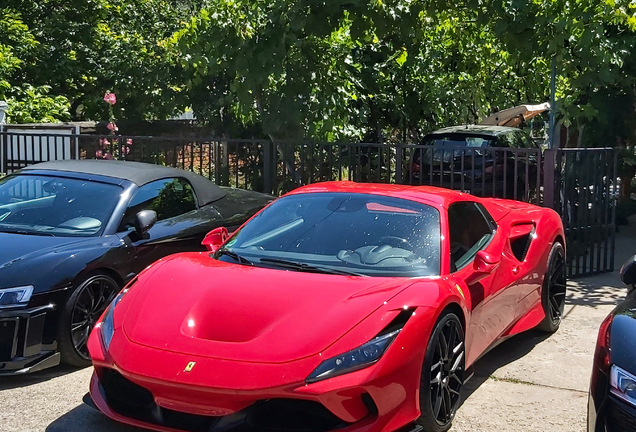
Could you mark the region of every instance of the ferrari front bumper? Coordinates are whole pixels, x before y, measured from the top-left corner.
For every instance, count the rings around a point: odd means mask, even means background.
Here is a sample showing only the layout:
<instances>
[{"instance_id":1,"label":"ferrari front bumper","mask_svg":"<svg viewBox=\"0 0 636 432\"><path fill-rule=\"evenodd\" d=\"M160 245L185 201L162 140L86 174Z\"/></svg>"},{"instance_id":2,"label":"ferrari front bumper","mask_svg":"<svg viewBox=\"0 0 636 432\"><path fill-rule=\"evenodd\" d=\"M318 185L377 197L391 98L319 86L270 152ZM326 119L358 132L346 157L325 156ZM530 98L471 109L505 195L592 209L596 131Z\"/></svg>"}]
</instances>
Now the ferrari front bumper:
<instances>
[{"instance_id":1,"label":"ferrari front bumper","mask_svg":"<svg viewBox=\"0 0 636 432\"><path fill-rule=\"evenodd\" d=\"M418 398L421 370L424 354L418 341L428 340L431 330L423 319L409 327L409 332L400 334L378 362L364 369L311 384L305 384L305 377L322 361L318 355L283 364L254 363L207 358L160 350L130 342L121 332L113 341L107 353L103 348L98 331L94 331L88 343L95 369L90 386L91 404L112 419L132 425L161 431L212 432L325 432L335 430L343 432L394 432L408 426L420 416Z\"/></svg>"},{"instance_id":2,"label":"ferrari front bumper","mask_svg":"<svg viewBox=\"0 0 636 432\"><path fill-rule=\"evenodd\" d=\"M162 407L155 402L151 394L114 371L106 371L111 375L104 384L96 372L92 378L88 403L112 419L135 426L143 427L166 432L182 431L193 432L285 432L324 432L337 430L342 432L365 431L374 431L373 424L377 419L377 414L369 415L354 424L344 422L330 412L322 405L316 401L297 399L260 399L246 408L231 414L215 416L198 415ZM118 385L122 387L118 390L126 389L127 393L116 393Z\"/></svg>"}]
</instances>

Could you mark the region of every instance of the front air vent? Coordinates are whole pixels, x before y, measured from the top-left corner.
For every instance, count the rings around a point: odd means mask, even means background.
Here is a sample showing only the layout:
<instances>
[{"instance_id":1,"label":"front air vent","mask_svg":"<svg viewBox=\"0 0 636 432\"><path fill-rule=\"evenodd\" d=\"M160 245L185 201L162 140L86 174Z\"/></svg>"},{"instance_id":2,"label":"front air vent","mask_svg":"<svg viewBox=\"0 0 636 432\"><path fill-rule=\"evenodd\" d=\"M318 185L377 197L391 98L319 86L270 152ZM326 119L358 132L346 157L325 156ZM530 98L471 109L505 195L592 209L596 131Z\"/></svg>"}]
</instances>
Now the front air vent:
<instances>
[{"instance_id":1,"label":"front air vent","mask_svg":"<svg viewBox=\"0 0 636 432\"><path fill-rule=\"evenodd\" d=\"M403 310L378 334L377 337L382 336L403 328L406 323L411 317L417 308L408 308Z\"/></svg>"}]
</instances>

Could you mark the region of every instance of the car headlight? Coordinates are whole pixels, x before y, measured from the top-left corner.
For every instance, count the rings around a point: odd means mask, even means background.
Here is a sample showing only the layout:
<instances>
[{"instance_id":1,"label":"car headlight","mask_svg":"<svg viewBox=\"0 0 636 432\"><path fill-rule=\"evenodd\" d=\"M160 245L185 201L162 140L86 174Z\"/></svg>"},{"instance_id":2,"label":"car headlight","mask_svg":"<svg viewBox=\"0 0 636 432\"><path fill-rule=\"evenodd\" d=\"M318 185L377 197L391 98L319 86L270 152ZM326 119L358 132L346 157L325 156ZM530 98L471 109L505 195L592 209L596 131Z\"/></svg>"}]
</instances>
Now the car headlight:
<instances>
[{"instance_id":1,"label":"car headlight","mask_svg":"<svg viewBox=\"0 0 636 432\"><path fill-rule=\"evenodd\" d=\"M114 334L114 310L116 306L123 297L127 290L124 290L116 296L108 307L108 308L100 327L101 335L102 342L106 351L108 351L111 342Z\"/></svg>"},{"instance_id":2,"label":"car headlight","mask_svg":"<svg viewBox=\"0 0 636 432\"><path fill-rule=\"evenodd\" d=\"M25 306L29 301L32 295L34 287L32 286L23 286L19 287L4 289L0 289L0 309L4 308L20 306Z\"/></svg>"},{"instance_id":3,"label":"car headlight","mask_svg":"<svg viewBox=\"0 0 636 432\"><path fill-rule=\"evenodd\" d=\"M614 365L611 369L611 376L610 380L611 384L611 393L623 400L636 407L636 376L633 375Z\"/></svg>"},{"instance_id":4,"label":"car headlight","mask_svg":"<svg viewBox=\"0 0 636 432\"><path fill-rule=\"evenodd\" d=\"M398 329L389 333L375 337L374 339L355 349L324 361L312 372L306 380L307 383L312 383L344 374L365 368L377 362L397 336L402 329Z\"/></svg>"}]
</instances>

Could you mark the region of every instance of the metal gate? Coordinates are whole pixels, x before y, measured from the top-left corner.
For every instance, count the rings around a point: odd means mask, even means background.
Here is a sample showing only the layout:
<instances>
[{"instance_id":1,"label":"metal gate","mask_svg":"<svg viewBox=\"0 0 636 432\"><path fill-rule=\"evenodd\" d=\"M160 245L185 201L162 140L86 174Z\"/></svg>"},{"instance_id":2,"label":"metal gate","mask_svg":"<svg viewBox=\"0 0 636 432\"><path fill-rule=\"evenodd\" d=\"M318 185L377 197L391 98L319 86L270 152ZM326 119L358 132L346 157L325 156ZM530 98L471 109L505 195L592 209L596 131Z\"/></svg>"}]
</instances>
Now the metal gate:
<instances>
[{"instance_id":1,"label":"metal gate","mask_svg":"<svg viewBox=\"0 0 636 432\"><path fill-rule=\"evenodd\" d=\"M614 271L615 265L614 259L616 224L616 206L619 190L617 175L618 152L611 148L603 148L595 149L568 149L548 150L545 155L545 164L544 168L546 192L544 205L552 207L561 215L565 230L567 246L567 276L582 276Z\"/></svg>"}]
</instances>

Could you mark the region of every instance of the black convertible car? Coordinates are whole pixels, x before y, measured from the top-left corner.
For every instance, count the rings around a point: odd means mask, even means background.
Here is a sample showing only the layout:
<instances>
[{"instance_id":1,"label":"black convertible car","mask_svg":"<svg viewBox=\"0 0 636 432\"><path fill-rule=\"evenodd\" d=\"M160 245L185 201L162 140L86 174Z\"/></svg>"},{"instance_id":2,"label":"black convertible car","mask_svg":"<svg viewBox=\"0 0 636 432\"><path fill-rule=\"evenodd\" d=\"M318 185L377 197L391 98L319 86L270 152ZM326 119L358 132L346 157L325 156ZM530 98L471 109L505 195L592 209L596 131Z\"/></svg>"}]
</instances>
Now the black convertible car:
<instances>
[{"instance_id":1,"label":"black convertible car","mask_svg":"<svg viewBox=\"0 0 636 432\"><path fill-rule=\"evenodd\" d=\"M124 284L153 262L167 255L183 251L205 250L201 243L208 231L221 226L231 229L239 226L274 198L259 193L219 187L201 176L181 170L140 163L88 160L51 162L35 165L0 179L0 374L26 373L63 363L78 366L88 366L90 362L86 341L93 326L111 300Z\"/></svg>"},{"instance_id":2,"label":"black convertible car","mask_svg":"<svg viewBox=\"0 0 636 432\"><path fill-rule=\"evenodd\" d=\"M601 325L596 348L590 390L588 409L588 432L617 432L636 431L636 255L621 268L621 279L628 287L628 295L604 321Z\"/></svg>"}]
</instances>

